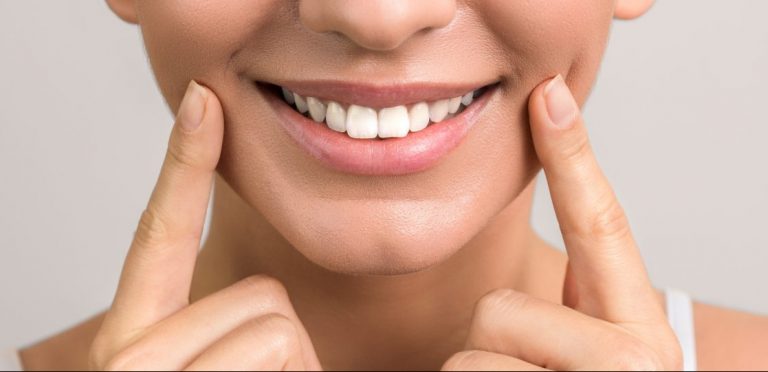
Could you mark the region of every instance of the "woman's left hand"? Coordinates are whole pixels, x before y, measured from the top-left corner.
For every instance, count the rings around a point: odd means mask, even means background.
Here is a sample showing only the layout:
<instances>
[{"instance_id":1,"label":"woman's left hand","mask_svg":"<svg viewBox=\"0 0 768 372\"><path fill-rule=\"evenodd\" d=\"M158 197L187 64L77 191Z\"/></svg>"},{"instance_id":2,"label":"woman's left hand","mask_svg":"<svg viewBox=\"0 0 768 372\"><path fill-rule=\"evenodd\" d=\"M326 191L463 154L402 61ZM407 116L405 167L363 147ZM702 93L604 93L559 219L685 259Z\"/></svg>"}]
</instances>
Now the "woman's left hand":
<instances>
[{"instance_id":1,"label":"woman's left hand","mask_svg":"<svg viewBox=\"0 0 768 372\"><path fill-rule=\"evenodd\" d=\"M651 370L682 369L682 352L677 339L669 325L662 305L649 279L624 213L613 191L596 162L578 106L563 79L559 76L538 86L532 93L529 100L530 125L535 149L544 169L569 260L564 287L562 306L509 289L495 290L482 297L476 305L465 350L455 354L443 365L443 370Z\"/></svg>"}]
</instances>

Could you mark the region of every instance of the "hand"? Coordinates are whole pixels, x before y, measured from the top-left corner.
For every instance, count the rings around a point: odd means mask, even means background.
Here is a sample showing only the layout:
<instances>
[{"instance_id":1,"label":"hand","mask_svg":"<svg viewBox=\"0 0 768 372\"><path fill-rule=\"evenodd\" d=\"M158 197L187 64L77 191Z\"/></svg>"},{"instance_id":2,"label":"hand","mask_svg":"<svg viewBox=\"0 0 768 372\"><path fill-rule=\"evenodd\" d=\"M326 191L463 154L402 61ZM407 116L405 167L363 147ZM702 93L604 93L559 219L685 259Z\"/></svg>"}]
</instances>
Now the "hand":
<instances>
[{"instance_id":1,"label":"hand","mask_svg":"<svg viewBox=\"0 0 768 372\"><path fill-rule=\"evenodd\" d=\"M114 301L92 345L90 359L92 368L102 370L150 370L321 369L308 335L298 318L281 283L274 279L262 276L250 277L194 303L189 304L189 293L215 169L220 156L224 129L222 108L214 93L192 81L188 87L170 137L168 149L160 175L147 207L142 216L126 260Z\"/></svg>"},{"instance_id":2,"label":"hand","mask_svg":"<svg viewBox=\"0 0 768 372\"><path fill-rule=\"evenodd\" d=\"M564 289L563 306L508 289L495 290L484 296L476 305L465 350L451 357L443 366L443 370L545 370L643 370L682 369L681 347L668 323L662 306L650 282L624 213L594 157L578 106L560 75L534 89L529 101L530 124L535 149L544 169L569 260Z\"/></svg>"}]
</instances>

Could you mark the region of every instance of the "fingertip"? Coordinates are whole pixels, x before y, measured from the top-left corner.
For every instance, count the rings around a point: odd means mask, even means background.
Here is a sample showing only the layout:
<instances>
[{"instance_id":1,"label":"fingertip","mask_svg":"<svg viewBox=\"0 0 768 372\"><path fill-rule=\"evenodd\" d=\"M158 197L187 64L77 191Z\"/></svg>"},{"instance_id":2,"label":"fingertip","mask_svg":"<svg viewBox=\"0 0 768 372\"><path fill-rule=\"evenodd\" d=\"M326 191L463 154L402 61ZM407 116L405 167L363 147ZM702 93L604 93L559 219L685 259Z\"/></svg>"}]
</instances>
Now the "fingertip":
<instances>
[{"instance_id":1,"label":"fingertip","mask_svg":"<svg viewBox=\"0 0 768 372\"><path fill-rule=\"evenodd\" d=\"M207 96L206 107L205 125L207 126L206 130L212 132L213 142L212 149L215 154L217 162L220 155L223 140L224 128L224 115L222 106L216 94L209 88L200 85L202 89L206 91Z\"/></svg>"},{"instance_id":2,"label":"fingertip","mask_svg":"<svg viewBox=\"0 0 768 372\"><path fill-rule=\"evenodd\" d=\"M529 101L529 117L534 144L539 157L550 157L550 153L569 146L570 143L575 141L581 137L579 126L581 115L579 106L562 75L558 74L556 76L545 81L538 85L531 94Z\"/></svg>"},{"instance_id":3,"label":"fingertip","mask_svg":"<svg viewBox=\"0 0 768 372\"><path fill-rule=\"evenodd\" d=\"M537 119L541 117L541 113L546 115L545 109L546 111L544 100L544 92L547 87L557 76L555 76L544 81L534 88L529 97L528 107L531 120Z\"/></svg>"},{"instance_id":4,"label":"fingertip","mask_svg":"<svg viewBox=\"0 0 768 372\"><path fill-rule=\"evenodd\" d=\"M175 126L170 136L168 152L178 162L185 163L185 165L207 170L215 168L220 156L223 139L223 112L219 101L212 90L194 80L190 80L178 111Z\"/></svg>"},{"instance_id":5,"label":"fingertip","mask_svg":"<svg viewBox=\"0 0 768 372\"><path fill-rule=\"evenodd\" d=\"M220 101L215 93L211 89L204 85L193 80L189 83L194 85L195 87L205 99L204 108L205 106L205 115L203 121L208 125L219 127L223 127L223 112Z\"/></svg>"},{"instance_id":6,"label":"fingertip","mask_svg":"<svg viewBox=\"0 0 768 372\"><path fill-rule=\"evenodd\" d=\"M552 83L560 76L559 74L542 82L534 88L529 97L528 108L530 125L534 141L537 142L538 137L544 136L546 132L554 128L550 122L545 96L547 91L552 89L551 88Z\"/></svg>"},{"instance_id":7,"label":"fingertip","mask_svg":"<svg viewBox=\"0 0 768 372\"><path fill-rule=\"evenodd\" d=\"M207 91L193 80L191 80L188 85L178 111L177 120L180 126L184 131L193 132L200 126L205 116L208 95Z\"/></svg>"},{"instance_id":8,"label":"fingertip","mask_svg":"<svg viewBox=\"0 0 768 372\"><path fill-rule=\"evenodd\" d=\"M544 89L544 98L549 119L551 125L561 129L568 129L573 126L580 111L577 103L565 81L562 76L559 74L547 84Z\"/></svg>"}]
</instances>

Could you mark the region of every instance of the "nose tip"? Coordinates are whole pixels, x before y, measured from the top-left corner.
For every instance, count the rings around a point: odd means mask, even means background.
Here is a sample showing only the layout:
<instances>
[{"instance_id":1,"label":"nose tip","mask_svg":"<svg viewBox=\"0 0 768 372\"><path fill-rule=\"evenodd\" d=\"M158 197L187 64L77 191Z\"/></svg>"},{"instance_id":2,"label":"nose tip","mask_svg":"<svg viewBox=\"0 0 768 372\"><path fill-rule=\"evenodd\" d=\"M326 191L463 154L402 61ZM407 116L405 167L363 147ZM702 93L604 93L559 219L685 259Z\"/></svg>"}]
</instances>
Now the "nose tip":
<instances>
[{"instance_id":1,"label":"nose tip","mask_svg":"<svg viewBox=\"0 0 768 372\"><path fill-rule=\"evenodd\" d=\"M441 28L449 24L456 15L456 0L301 0L299 7L300 20L308 29L320 33L336 32L362 47L371 50L383 51L395 49L416 34L424 30Z\"/></svg>"}]
</instances>

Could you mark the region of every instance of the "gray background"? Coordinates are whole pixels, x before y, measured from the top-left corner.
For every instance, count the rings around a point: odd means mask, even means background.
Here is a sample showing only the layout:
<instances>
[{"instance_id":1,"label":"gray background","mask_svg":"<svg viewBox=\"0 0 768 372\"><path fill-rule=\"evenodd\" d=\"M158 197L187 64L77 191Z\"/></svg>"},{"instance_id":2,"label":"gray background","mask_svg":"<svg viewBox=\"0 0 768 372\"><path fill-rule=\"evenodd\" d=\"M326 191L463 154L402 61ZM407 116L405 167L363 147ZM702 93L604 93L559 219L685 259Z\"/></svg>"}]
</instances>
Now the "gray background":
<instances>
[{"instance_id":1,"label":"gray background","mask_svg":"<svg viewBox=\"0 0 768 372\"><path fill-rule=\"evenodd\" d=\"M110 303L127 246L159 170L172 118L152 78L137 28L122 23L109 12L103 1L23 1L0 1L0 265L0 349L26 344L58 331L105 308ZM765 233L768 205L767 145L768 131L768 23L768 1L677 1L660 1L642 20L616 23L600 76L585 112L596 153L626 208L655 285L682 288L700 300L768 315L767 275L768 237ZM544 182L540 183L534 210L534 226L550 240L562 245Z\"/></svg>"}]
</instances>

